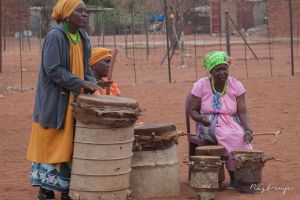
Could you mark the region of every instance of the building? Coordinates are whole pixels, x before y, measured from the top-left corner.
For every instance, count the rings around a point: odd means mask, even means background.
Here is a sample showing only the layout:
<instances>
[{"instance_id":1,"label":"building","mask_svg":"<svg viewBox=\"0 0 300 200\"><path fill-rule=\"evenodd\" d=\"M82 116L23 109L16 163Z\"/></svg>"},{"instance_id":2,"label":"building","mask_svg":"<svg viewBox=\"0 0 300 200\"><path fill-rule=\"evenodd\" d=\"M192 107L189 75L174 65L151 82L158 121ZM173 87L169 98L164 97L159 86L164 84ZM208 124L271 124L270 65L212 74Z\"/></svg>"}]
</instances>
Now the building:
<instances>
[{"instance_id":1,"label":"building","mask_svg":"<svg viewBox=\"0 0 300 200\"><path fill-rule=\"evenodd\" d=\"M195 8L192 8L189 12L185 13L184 18L186 26L184 30L187 33L195 32L200 33L212 34L216 33L225 32L225 11L227 10L231 18L235 24L238 28L246 30L252 27L258 26L266 23L267 11L267 0L208 0L206 1L198 1ZM235 29L234 26L230 22L230 31L234 33Z\"/></svg>"},{"instance_id":2,"label":"building","mask_svg":"<svg viewBox=\"0 0 300 200\"><path fill-rule=\"evenodd\" d=\"M290 36L290 32L289 9L289 0L268 0L269 8L269 17L268 21L269 21L270 32L271 36L280 37L288 37ZM297 34L299 34L300 24L300 1L298 0L291 0L292 6L293 22L293 26L294 34L297 38Z\"/></svg>"}]
</instances>

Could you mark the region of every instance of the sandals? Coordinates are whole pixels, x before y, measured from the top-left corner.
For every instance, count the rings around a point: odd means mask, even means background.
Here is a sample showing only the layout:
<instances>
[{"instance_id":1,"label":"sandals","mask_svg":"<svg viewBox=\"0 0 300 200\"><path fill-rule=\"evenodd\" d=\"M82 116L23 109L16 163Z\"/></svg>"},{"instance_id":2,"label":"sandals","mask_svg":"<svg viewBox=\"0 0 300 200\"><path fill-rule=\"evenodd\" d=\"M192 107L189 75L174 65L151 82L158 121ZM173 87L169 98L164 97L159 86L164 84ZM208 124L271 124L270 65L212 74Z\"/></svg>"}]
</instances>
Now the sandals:
<instances>
[{"instance_id":1,"label":"sandals","mask_svg":"<svg viewBox=\"0 0 300 200\"><path fill-rule=\"evenodd\" d=\"M70 192L66 191L68 192L62 192L61 195L61 200L72 200L72 198L70 198L68 194Z\"/></svg>"},{"instance_id":2,"label":"sandals","mask_svg":"<svg viewBox=\"0 0 300 200\"><path fill-rule=\"evenodd\" d=\"M228 190L237 190L239 186L238 183L234 182L230 182L230 184L225 188Z\"/></svg>"},{"instance_id":3,"label":"sandals","mask_svg":"<svg viewBox=\"0 0 300 200\"><path fill-rule=\"evenodd\" d=\"M56 200L55 197L54 192L52 191L47 192L46 194L41 192L41 190L38 194L37 200Z\"/></svg>"},{"instance_id":4,"label":"sandals","mask_svg":"<svg viewBox=\"0 0 300 200\"><path fill-rule=\"evenodd\" d=\"M40 188L40 190L37 197L37 200L56 200L55 196L54 191L45 189L44 188ZM61 193L61 200L73 200L69 197L68 192L70 191L66 191Z\"/></svg>"}]
</instances>

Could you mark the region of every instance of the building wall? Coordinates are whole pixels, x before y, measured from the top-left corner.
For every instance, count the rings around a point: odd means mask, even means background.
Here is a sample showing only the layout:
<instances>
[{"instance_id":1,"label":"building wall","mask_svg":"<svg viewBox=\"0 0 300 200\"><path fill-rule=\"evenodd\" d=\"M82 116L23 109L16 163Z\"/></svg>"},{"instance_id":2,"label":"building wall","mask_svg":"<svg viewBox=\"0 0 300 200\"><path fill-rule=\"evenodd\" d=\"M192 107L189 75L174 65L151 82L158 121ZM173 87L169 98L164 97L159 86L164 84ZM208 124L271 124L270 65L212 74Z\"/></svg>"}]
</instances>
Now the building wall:
<instances>
[{"instance_id":1,"label":"building wall","mask_svg":"<svg viewBox=\"0 0 300 200\"><path fill-rule=\"evenodd\" d=\"M262 25L266 23L267 12L266 3L267 2L262 1L260 2L258 2L254 4L254 15L255 23L256 27L258 25Z\"/></svg>"},{"instance_id":2,"label":"building wall","mask_svg":"<svg viewBox=\"0 0 300 200\"><path fill-rule=\"evenodd\" d=\"M269 22L270 32L272 36L280 36L287 37L290 35L290 31L289 10L289 1L287 0L279 0L281 1L275 0L268 0L269 6ZM299 26L300 20L300 1L298 0L292 0L293 25L294 33L295 35L297 32L297 26Z\"/></svg>"},{"instance_id":3,"label":"building wall","mask_svg":"<svg viewBox=\"0 0 300 200\"><path fill-rule=\"evenodd\" d=\"M2 31L5 32L5 36L14 36L15 33L19 31L19 22L20 20L21 31L23 32L24 30L31 29L29 2L25 0L21 1L13 0L8 0L6 1L2 1L2 13L1 11L2 19ZM20 17L19 19L18 13L18 9L20 12Z\"/></svg>"}]
</instances>

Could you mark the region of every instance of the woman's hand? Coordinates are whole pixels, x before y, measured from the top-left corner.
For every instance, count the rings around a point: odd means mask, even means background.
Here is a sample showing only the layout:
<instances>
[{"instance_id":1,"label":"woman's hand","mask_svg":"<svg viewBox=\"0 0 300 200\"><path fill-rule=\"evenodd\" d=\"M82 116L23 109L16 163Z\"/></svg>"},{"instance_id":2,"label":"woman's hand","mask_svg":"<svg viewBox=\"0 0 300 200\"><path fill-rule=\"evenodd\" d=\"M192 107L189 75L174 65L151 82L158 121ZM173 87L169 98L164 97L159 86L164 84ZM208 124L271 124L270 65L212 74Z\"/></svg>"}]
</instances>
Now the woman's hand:
<instances>
[{"instance_id":1,"label":"woman's hand","mask_svg":"<svg viewBox=\"0 0 300 200\"><path fill-rule=\"evenodd\" d=\"M96 90L101 90L102 88L96 83L98 82L86 81L84 79L83 85L82 83L82 88L87 89L85 90L93 91L92 93Z\"/></svg>"},{"instance_id":2,"label":"woman's hand","mask_svg":"<svg viewBox=\"0 0 300 200\"><path fill-rule=\"evenodd\" d=\"M209 127L211 124L211 122L208 116L206 116L202 115L201 118L201 122L205 127Z\"/></svg>"},{"instance_id":3,"label":"woman's hand","mask_svg":"<svg viewBox=\"0 0 300 200\"><path fill-rule=\"evenodd\" d=\"M106 88L112 84L114 82L112 81L105 81L99 80L97 84L102 88Z\"/></svg>"},{"instance_id":4,"label":"woman's hand","mask_svg":"<svg viewBox=\"0 0 300 200\"><path fill-rule=\"evenodd\" d=\"M252 130L250 129L246 129L245 131L244 140L247 144L251 143L253 139Z\"/></svg>"}]
</instances>

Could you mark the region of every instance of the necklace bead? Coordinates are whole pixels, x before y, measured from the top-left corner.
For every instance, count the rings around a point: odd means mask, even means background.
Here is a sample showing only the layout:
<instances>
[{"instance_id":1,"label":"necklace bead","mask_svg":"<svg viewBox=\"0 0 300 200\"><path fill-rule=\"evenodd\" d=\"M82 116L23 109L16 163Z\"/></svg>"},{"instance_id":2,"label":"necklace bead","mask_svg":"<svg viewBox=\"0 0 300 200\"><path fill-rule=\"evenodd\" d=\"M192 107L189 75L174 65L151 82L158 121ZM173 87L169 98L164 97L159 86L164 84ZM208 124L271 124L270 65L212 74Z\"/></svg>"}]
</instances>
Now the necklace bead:
<instances>
[{"instance_id":1,"label":"necklace bead","mask_svg":"<svg viewBox=\"0 0 300 200\"><path fill-rule=\"evenodd\" d=\"M213 92L213 93L217 93L217 92L222 96L224 96L226 94L227 90L227 81L226 81L222 91L221 93L216 90L214 82L214 80L211 76L211 82L210 80L212 88Z\"/></svg>"},{"instance_id":2,"label":"necklace bead","mask_svg":"<svg viewBox=\"0 0 300 200\"><path fill-rule=\"evenodd\" d=\"M65 30L67 34L69 39L70 39L73 44L78 44L80 36L79 35L78 29L77 31L76 29L75 38L75 39L73 38L68 28L66 21L63 21L63 25Z\"/></svg>"}]
</instances>

